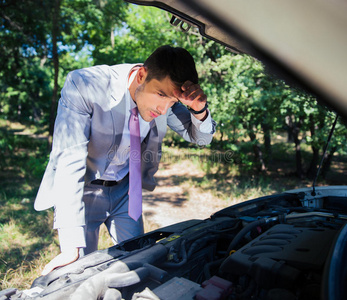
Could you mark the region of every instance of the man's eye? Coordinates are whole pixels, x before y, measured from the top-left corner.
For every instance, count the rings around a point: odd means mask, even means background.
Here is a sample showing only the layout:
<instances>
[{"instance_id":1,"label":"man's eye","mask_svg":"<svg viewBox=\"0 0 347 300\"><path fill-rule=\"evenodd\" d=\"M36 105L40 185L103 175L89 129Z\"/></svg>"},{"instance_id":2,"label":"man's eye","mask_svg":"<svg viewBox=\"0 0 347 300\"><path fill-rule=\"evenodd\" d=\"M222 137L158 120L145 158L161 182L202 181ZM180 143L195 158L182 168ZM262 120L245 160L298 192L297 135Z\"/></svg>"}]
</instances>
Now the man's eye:
<instances>
[{"instance_id":1,"label":"man's eye","mask_svg":"<svg viewBox=\"0 0 347 300\"><path fill-rule=\"evenodd\" d=\"M167 97L164 93L158 92L158 96L162 98L166 98Z\"/></svg>"}]
</instances>

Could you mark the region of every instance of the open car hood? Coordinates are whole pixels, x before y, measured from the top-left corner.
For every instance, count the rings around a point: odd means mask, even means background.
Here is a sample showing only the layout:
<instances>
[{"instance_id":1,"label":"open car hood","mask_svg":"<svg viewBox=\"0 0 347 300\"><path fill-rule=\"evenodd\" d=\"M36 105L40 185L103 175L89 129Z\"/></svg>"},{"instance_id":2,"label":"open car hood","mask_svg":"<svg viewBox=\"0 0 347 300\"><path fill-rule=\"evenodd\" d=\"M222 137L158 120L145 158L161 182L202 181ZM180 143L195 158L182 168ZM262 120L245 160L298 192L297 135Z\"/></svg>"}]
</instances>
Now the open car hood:
<instances>
[{"instance_id":1,"label":"open car hood","mask_svg":"<svg viewBox=\"0 0 347 300\"><path fill-rule=\"evenodd\" d=\"M304 1L298 0L285 1L281 0L261 0L251 1L229 0L188 0L165 0L161 1L145 0L125 0L130 3L154 6L165 10L190 24L199 27L200 33L204 36L219 42L234 51L249 54L263 62L266 66L289 82L293 83L316 95L317 99L322 101L345 118L347 117L347 95L346 91L347 79L347 3L342 0L308 0ZM180 23L176 19L175 24Z\"/></svg>"}]
</instances>

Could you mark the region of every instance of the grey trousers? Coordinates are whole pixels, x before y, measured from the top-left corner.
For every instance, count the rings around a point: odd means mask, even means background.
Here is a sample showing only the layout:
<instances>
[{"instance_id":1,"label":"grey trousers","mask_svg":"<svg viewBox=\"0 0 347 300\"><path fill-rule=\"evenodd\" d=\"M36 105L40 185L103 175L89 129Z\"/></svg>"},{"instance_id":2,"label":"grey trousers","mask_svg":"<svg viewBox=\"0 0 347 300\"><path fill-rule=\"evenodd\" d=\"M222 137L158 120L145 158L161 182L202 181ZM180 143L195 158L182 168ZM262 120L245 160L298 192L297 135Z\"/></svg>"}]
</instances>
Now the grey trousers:
<instances>
[{"instance_id":1,"label":"grey trousers","mask_svg":"<svg viewBox=\"0 0 347 300\"><path fill-rule=\"evenodd\" d=\"M128 201L129 177L127 176L118 184L111 187L106 187L99 185L90 184L85 186L84 195L83 200L85 204L85 216L86 220L85 231L86 242L87 248L80 248L80 255L82 256L90 253L98 249L99 229L100 225L104 223L106 226L114 244L116 244L144 233L142 216L138 221L134 221L128 214Z\"/></svg>"}]
</instances>

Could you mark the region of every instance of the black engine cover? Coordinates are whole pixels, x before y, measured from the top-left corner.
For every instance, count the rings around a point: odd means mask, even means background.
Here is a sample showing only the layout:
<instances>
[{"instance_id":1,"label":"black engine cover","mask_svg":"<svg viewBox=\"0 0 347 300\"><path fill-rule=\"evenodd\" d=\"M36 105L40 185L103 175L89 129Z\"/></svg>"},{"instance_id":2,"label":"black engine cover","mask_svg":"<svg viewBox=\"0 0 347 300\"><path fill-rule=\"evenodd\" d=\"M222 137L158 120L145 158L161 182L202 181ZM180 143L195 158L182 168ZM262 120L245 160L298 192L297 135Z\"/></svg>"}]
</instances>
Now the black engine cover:
<instances>
[{"instance_id":1,"label":"black engine cover","mask_svg":"<svg viewBox=\"0 0 347 300\"><path fill-rule=\"evenodd\" d=\"M229 258L221 265L221 270L232 275L248 275L254 279L257 283L265 288L280 287L288 288L293 286L298 278L301 272L307 270L322 270L333 241L338 231L333 229L322 227L317 227L313 228L307 227L300 227L288 224L280 224L273 227L258 237L229 256Z\"/></svg>"}]
</instances>

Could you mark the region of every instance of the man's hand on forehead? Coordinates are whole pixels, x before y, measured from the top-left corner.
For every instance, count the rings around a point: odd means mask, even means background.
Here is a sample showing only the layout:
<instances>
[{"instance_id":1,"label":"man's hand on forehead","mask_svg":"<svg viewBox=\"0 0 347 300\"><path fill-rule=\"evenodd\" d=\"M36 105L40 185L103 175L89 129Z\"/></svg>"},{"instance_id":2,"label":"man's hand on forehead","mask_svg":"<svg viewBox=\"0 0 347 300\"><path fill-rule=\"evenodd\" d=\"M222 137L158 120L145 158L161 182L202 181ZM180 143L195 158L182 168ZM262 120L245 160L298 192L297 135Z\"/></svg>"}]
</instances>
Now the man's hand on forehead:
<instances>
[{"instance_id":1,"label":"man's hand on forehead","mask_svg":"<svg viewBox=\"0 0 347 300\"><path fill-rule=\"evenodd\" d=\"M174 94L174 95L179 101L193 109L193 110L198 111L202 110L205 106L207 101L207 97L201 88L199 84L194 84L194 83L190 81L186 81L182 86L180 91L175 89Z\"/></svg>"}]
</instances>

